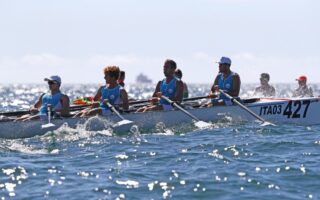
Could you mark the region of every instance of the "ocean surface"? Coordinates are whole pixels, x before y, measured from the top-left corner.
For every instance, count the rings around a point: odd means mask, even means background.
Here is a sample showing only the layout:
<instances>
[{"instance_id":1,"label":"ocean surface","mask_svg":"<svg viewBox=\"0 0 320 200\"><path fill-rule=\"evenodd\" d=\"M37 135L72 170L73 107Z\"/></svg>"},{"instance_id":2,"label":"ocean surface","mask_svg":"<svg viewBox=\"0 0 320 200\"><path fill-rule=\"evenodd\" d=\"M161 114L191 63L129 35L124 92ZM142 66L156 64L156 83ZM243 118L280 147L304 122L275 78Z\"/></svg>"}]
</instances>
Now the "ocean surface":
<instances>
[{"instance_id":1,"label":"ocean surface","mask_svg":"<svg viewBox=\"0 0 320 200\"><path fill-rule=\"evenodd\" d=\"M0 138L0 199L131 199L231 199L320 199L320 126L301 126L282 124L275 126L261 126L255 122L250 122L239 124L233 124L229 122L220 122L213 128L202 130L193 128L183 133L168 129L162 129L153 133L123 135L91 133L81 130L69 130L70 134L63 132L51 132L45 135L31 138L10 140ZM43 84L12 84L8 85L0 85L0 112L28 109L43 91L47 91L47 86ZM94 94L99 85L74 85L62 85L62 91L69 95L71 100L77 97L90 96ZM143 86L125 85L130 97L137 99L145 99L151 96L154 89L153 85ZM211 86L206 84L198 85L189 85L191 97L208 94ZM284 84L276 84L277 96L288 97L296 85ZM241 89L241 97L251 97L256 84L244 84ZM315 96L320 94L320 84L312 84Z\"/></svg>"}]
</instances>

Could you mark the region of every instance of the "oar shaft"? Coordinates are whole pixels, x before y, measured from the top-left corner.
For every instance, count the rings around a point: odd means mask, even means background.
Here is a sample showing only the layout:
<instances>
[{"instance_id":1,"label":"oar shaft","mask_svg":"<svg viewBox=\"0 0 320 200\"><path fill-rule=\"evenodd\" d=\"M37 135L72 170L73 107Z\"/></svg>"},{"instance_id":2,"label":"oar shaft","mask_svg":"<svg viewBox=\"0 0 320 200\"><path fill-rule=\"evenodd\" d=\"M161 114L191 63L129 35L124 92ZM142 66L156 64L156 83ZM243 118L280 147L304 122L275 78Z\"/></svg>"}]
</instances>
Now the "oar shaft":
<instances>
[{"instance_id":1,"label":"oar shaft","mask_svg":"<svg viewBox=\"0 0 320 200\"><path fill-rule=\"evenodd\" d=\"M255 113L242 104L234 98L222 90L220 89L219 91L232 101L232 102L236 104L245 110L253 116L262 122L266 122L266 120L265 120L261 117L259 116Z\"/></svg>"},{"instance_id":2,"label":"oar shaft","mask_svg":"<svg viewBox=\"0 0 320 200\"><path fill-rule=\"evenodd\" d=\"M23 110L25 111L20 111L4 112L0 113L0 117L1 115L10 117L11 116L18 116L28 114L30 114L30 111L28 110ZM86 104L84 105L71 105L70 107L70 111L76 111L81 110L88 107L90 107L94 104ZM207 96L201 96L197 97L187 98L183 99L183 101L190 101L202 99L206 98L210 98ZM151 102L148 100L139 100L137 101L133 101L129 102L130 105L141 104Z\"/></svg>"},{"instance_id":3,"label":"oar shaft","mask_svg":"<svg viewBox=\"0 0 320 200\"><path fill-rule=\"evenodd\" d=\"M183 112L192 118L197 121L201 121L200 120L189 112L187 111L179 105L171 100L167 97L166 96L162 96L160 97L164 99L171 104L176 107Z\"/></svg>"},{"instance_id":4,"label":"oar shaft","mask_svg":"<svg viewBox=\"0 0 320 200\"><path fill-rule=\"evenodd\" d=\"M210 98L209 96L199 96L199 97L185 98L184 97L183 101L190 101L197 100L201 99Z\"/></svg>"},{"instance_id":5,"label":"oar shaft","mask_svg":"<svg viewBox=\"0 0 320 200\"><path fill-rule=\"evenodd\" d=\"M4 112L0 113L0 117L1 115L4 116L9 116L7 117L13 116L17 116L21 115L30 114L30 111L14 111L12 112Z\"/></svg>"},{"instance_id":6,"label":"oar shaft","mask_svg":"<svg viewBox=\"0 0 320 200\"><path fill-rule=\"evenodd\" d=\"M116 108L108 102L106 103L109 108L115 113L116 113L117 116L123 120L127 120L117 111L119 110L116 110Z\"/></svg>"}]
</instances>

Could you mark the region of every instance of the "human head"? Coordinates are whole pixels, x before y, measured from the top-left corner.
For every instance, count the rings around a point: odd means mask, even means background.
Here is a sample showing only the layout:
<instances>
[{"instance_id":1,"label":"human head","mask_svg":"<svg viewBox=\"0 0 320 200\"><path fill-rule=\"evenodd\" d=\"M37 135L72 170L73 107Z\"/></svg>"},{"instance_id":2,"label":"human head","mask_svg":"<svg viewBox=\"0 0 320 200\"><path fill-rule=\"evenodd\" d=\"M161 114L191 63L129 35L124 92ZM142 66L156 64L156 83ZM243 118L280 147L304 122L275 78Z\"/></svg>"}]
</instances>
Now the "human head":
<instances>
[{"instance_id":1,"label":"human head","mask_svg":"<svg viewBox=\"0 0 320 200\"><path fill-rule=\"evenodd\" d=\"M45 78L44 81L47 81L49 85L49 87L51 90L57 88L58 90L61 85L61 80L60 76L56 75L53 75L48 78Z\"/></svg>"},{"instance_id":2,"label":"human head","mask_svg":"<svg viewBox=\"0 0 320 200\"><path fill-rule=\"evenodd\" d=\"M221 57L219 63L218 61L219 65L219 71L223 73L225 73L229 71L230 71L231 61L232 60L228 57Z\"/></svg>"},{"instance_id":3,"label":"human head","mask_svg":"<svg viewBox=\"0 0 320 200\"><path fill-rule=\"evenodd\" d=\"M164 72L164 75L167 77L173 76L176 68L177 67L176 62L170 59L167 59L164 64L163 68Z\"/></svg>"},{"instance_id":4,"label":"human head","mask_svg":"<svg viewBox=\"0 0 320 200\"><path fill-rule=\"evenodd\" d=\"M265 84L267 84L268 83L270 79L270 75L267 73L261 73L260 77L260 81L262 85Z\"/></svg>"},{"instance_id":5,"label":"human head","mask_svg":"<svg viewBox=\"0 0 320 200\"><path fill-rule=\"evenodd\" d=\"M125 78L125 71L120 71L119 81L120 80L124 80Z\"/></svg>"},{"instance_id":6,"label":"human head","mask_svg":"<svg viewBox=\"0 0 320 200\"><path fill-rule=\"evenodd\" d=\"M115 66L108 66L104 68L104 76L105 74L104 78L106 81L106 83L110 83L115 82L117 81L120 75L120 71L119 67Z\"/></svg>"},{"instance_id":7,"label":"human head","mask_svg":"<svg viewBox=\"0 0 320 200\"><path fill-rule=\"evenodd\" d=\"M298 81L299 85L305 85L307 81L307 77L304 75L302 75L297 78L295 79Z\"/></svg>"},{"instance_id":8,"label":"human head","mask_svg":"<svg viewBox=\"0 0 320 200\"><path fill-rule=\"evenodd\" d=\"M175 76L180 79L181 79L183 75L181 70L180 69L176 69L175 72Z\"/></svg>"}]
</instances>

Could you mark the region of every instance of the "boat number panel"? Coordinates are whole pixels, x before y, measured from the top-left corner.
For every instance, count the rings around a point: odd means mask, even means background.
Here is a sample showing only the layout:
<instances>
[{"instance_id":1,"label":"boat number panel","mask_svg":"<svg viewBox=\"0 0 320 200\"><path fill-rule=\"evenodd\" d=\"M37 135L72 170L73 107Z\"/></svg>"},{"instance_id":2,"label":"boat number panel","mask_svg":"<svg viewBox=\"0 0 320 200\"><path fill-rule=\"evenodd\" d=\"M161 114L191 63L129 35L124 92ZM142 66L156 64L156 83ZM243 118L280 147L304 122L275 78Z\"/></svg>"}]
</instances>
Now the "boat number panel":
<instances>
[{"instance_id":1,"label":"boat number panel","mask_svg":"<svg viewBox=\"0 0 320 200\"><path fill-rule=\"evenodd\" d=\"M283 115L288 117L286 118L305 118L307 115L308 109L310 104L310 100L300 100L302 101L296 100L298 101L289 101L287 105L283 104L278 104L262 106L260 108L260 112L259 114L260 116L265 115Z\"/></svg>"}]
</instances>

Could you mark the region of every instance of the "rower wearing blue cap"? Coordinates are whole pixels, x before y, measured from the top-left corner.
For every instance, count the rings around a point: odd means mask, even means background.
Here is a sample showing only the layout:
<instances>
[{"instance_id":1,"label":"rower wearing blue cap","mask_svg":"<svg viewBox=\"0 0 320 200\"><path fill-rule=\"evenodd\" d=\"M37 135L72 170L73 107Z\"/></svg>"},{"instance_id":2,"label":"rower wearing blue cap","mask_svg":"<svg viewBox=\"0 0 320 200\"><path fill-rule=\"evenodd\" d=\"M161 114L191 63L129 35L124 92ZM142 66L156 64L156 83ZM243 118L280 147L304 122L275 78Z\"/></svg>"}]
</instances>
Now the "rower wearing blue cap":
<instances>
[{"instance_id":1,"label":"rower wearing blue cap","mask_svg":"<svg viewBox=\"0 0 320 200\"><path fill-rule=\"evenodd\" d=\"M48 84L50 92L46 93L43 93L36 102L32 108L31 106L30 112L31 114L24 115L16 119L16 121L26 121L35 119L39 119L39 118L44 121L47 120L49 111L51 108L50 113L55 113L55 114L59 113L60 116L66 117L70 115L69 110L70 103L69 98L68 96L62 93L61 94L60 87L62 82L60 76L54 75L44 79Z\"/></svg>"},{"instance_id":2,"label":"rower wearing blue cap","mask_svg":"<svg viewBox=\"0 0 320 200\"><path fill-rule=\"evenodd\" d=\"M219 72L215 79L214 83L212 86L210 96L212 98L212 103L213 105L218 104L232 105L232 101L227 97L223 94L218 95L219 91L219 89L224 91L231 96L235 98L237 98L239 95L241 83L240 76L236 73L230 70L231 63L231 59L228 57L221 57L220 61L218 62L219 66Z\"/></svg>"}]
</instances>

